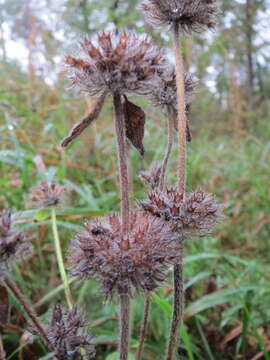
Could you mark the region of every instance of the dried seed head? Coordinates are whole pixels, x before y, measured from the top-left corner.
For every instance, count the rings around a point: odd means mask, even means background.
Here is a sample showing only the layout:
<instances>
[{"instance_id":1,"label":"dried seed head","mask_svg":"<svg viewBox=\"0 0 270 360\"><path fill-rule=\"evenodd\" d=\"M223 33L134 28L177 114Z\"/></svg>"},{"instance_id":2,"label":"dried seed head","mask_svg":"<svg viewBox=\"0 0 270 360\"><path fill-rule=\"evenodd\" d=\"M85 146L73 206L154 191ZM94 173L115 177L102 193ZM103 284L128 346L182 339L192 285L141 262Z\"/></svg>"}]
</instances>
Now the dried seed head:
<instances>
[{"instance_id":1,"label":"dried seed head","mask_svg":"<svg viewBox=\"0 0 270 360\"><path fill-rule=\"evenodd\" d=\"M154 81L151 87L149 87L149 93L145 95L147 95L151 103L155 106L164 108L168 106L172 106L176 111L177 105L177 93L176 80L175 67L170 65L166 70L160 73L156 74ZM196 83L190 74L186 73L184 77L185 93L185 102L188 106L190 103L196 87Z\"/></svg>"},{"instance_id":2,"label":"dried seed head","mask_svg":"<svg viewBox=\"0 0 270 360\"><path fill-rule=\"evenodd\" d=\"M3 271L9 271L12 261L20 261L24 259L31 253L31 249L30 238L25 235L22 231L15 229L10 212L4 212L0 217L0 276Z\"/></svg>"},{"instance_id":3,"label":"dried seed head","mask_svg":"<svg viewBox=\"0 0 270 360\"><path fill-rule=\"evenodd\" d=\"M157 164L153 164L149 171L141 171L139 172L139 176L143 182L147 185L153 190L159 186L161 174L162 166Z\"/></svg>"},{"instance_id":4,"label":"dried seed head","mask_svg":"<svg viewBox=\"0 0 270 360\"><path fill-rule=\"evenodd\" d=\"M162 219L166 223L170 224L172 231L175 231L183 237L203 236L209 234L217 223L223 218L222 213L224 206L218 204L213 196L205 193L201 189L197 190L193 193L188 193L184 200L181 193L178 192L176 188L170 188L165 190L155 190L150 193L147 200L137 202L139 207L139 208L152 215Z\"/></svg>"},{"instance_id":5,"label":"dried seed head","mask_svg":"<svg viewBox=\"0 0 270 360\"><path fill-rule=\"evenodd\" d=\"M67 68L69 72L69 77L73 86L93 96L101 96L102 94L118 92L122 94L129 93L143 94L144 85L151 82L155 73L164 67L165 58L161 49L152 43L151 39L147 36L142 38L133 32L129 31L100 32L96 42L87 37L81 41L80 46L81 50L77 58L70 56L66 57L65 62Z\"/></svg>"},{"instance_id":6,"label":"dried seed head","mask_svg":"<svg viewBox=\"0 0 270 360\"><path fill-rule=\"evenodd\" d=\"M150 215L146 215L138 211L130 214L130 232L126 235L121 235L121 221L118 215L109 215L102 223L98 220L87 222L84 227L84 232L77 234L76 239L71 243L70 254L70 261L72 274L83 279L93 278L101 282L103 292L107 297L111 297L115 293L132 295L135 291L151 291L158 287L159 283L163 282L166 278L166 271L168 267L177 262L179 257L179 246L168 225L156 218Z\"/></svg>"},{"instance_id":7,"label":"dried seed head","mask_svg":"<svg viewBox=\"0 0 270 360\"><path fill-rule=\"evenodd\" d=\"M93 358L95 354L94 347L91 343L91 337L87 334L85 330L88 325L81 314L75 306L71 311L68 311L59 304L56 304L53 310L50 324L44 327L48 338L50 342L50 349L57 360L84 360ZM36 331L33 327L30 327L29 331L35 335L38 335ZM85 355L81 355L80 348L85 349L86 353Z\"/></svg>"},{"instance_id":8,"label":"dried seed head","mask_svg":"<svg viewBox=\"0 0 270 360\"><path fill-rule=\"evenodd\" d=\"M60 204L61 201L63 197L63 193L67 190L64 186L61 186L56 182L55 181L50 184L44 181L41 181L36 187L32 188L29 197L29 206L31 207L40 208L55 207Z\"/></svg>"},{"instance_id":9,"label":"dried seed head","mask_svg":"<svg viewBox=\"0 0 270 360\"><path fill-rule=\"evenodd\" d=\"M175 23L179 25L184 33L199 32L214 28L216 24L216 19L219 12L219 8L216 4L216 0L146 0L142 3L141 8L142 12L145 19L150 25L160 27L168 25L170 26Z\"/></svg>"}]
</instances>

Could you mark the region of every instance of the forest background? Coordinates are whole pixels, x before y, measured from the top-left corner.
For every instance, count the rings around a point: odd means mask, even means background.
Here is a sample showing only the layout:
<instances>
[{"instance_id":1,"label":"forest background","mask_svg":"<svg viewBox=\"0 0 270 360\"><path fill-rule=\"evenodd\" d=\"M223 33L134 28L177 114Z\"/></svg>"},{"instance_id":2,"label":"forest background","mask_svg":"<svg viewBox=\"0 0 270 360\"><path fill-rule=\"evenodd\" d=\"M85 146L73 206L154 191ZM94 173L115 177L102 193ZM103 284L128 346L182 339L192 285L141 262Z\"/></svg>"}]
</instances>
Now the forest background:
<instances>
[{"instance_id":1,"label":"forest background","mask_svg":"<svg viewBox=\"0 0 270 360\"><path fill-rule=\"evenodd\" d=\"M270 359L270 266L269 255L270 209L269 170L270 156L269 125L270 89L269 63L270 51L270 2L266 0L219 0L222 9L217 29L209 34L185 38L184 45L185 69L195 75L199 82L190 111L190 117L193 140L188 149L188 190L193 190L198 186L216 195L219 201L227 203L226 218L213 237L192 240L188 243L185 257L186 307L181 335L183 345L179 350L183 357L190 360L205 359L244 360ZM137 0L71 0L39 1L1 0L0 5L0 211L9 208L16 212L20 225L33 235L34 254L27 262L14 268L14 277L35 305L36 310L46 320L50 304L64 297L53 252L48 213L27 210L27 195L31 187L41 180L56 178L70 189L66 205L57 211L61 242L66 247L84 219L118 210L116 154L111 116L112 104L108 101L100 119L73 145L64 152L58 144L74 123L87 113L92 104L84 95L68 90L62 66L64 56L71 53L76 54L78 42L84 34L94 34L101 29L129 28L141 33L149 32L159 44L169 48L170 40L166 31L155 32L144 23L139 13ZM88 281L83 287L75 288L77 303L86 310L97 347L97 359L116 360L117 333L116 328L117 303L108 304L103 308L97 285ZM7 323L0 325L8 360L46 359L46 353L40 342L30 339L25 329L25 319L16 301L10 297L11 306ZM164 348L170 323L172 287L168 287L153 296L144 360L158 359ZM142 103L148 109L145 142L146 153L144 158L131 148L131 170L134 176L140 171L161 160L166 143L166 120L157 109ZM133 333L132 350L136 350L143 301L139 299L133 303ZM134 198L142 198L146 192L138 176L133 185ZM175 146L170 166L170 183L175 180L177 150Z\"/></svg>"}]
</instances>

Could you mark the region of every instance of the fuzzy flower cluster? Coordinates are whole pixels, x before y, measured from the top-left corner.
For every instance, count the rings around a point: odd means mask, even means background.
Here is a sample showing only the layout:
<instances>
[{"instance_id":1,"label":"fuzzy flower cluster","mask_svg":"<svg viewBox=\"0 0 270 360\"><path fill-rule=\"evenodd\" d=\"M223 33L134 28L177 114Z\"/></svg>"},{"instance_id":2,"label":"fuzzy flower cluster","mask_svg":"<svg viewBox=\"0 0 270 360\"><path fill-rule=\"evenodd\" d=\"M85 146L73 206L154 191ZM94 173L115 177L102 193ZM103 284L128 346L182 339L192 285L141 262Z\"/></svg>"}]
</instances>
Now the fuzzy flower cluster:
<instances>
[{"instance_id":1,"label":"fuzzy flower cluster","mask_svg":"<svg viewBox=\"0 0 270 360\"><path fill-rule=\"evenodd\" d=\"M55 181L50 184L44 181L41 181L36 187L32 188L29 197L29 206L32 206L38 208L42 208L53 207L57 206L61 202L63 195L63 194L66 190L66 188L65 187L60 185L56 182Z\"/></svg>"},{"instance_id":2,"label":"fuzzy flower cluster","mask_svg":"<svg viewBox=\"0 0 270 360\"><path fill-rule=\"evenodd\" d=\"M175 67L169 64L166 70L158 74L155 78L155 82L153 83L153 87L149 93L148 97L151 103L155 106L161 107L163 108L169 106L173 107L175 110L177 107L177 93L176 80ZM196 85L196 83L190 74L186 73L184 77L185 95L185 103L190 104Z\"/></svg>"},{"instance_id":3,"label":"fuzzy flower cluster","mask_svg":"<svg viewBox=\"0 0 270 360\"><path fill-rule=\"evenodd\" d=\"M0 274L5 271L10 269L11 263L14 261L18 261L22 260L30 254L31 250L30 239L21 231L17 230L14 226L10 212L4 212L0 217Z\"/></svg>"},{"instance_id":4,"label":"fuzzy flower cluster","mask_svg":"<svg viewBox=\"0 0 270 360\"><path fill-rule=\"evenodd\" d=\"M77 57L67 56L65 62L68 71L72 86L76 87L92 96L100 96L110 93L135 93L143 96L146 86L150 86L155 73L162 70L165 62L165 58L161 48L153 44L151 40L148 36L142 38L133 32L127 30L125 31L103 32L99 33L96 41L87 37L82 40L80 44L80 52Z\"/></svg>"},{"instance_id":5,"label":"fuzzy flower cluster","mask_svg":"<svg viewBox=\"0 0 270 360\"><path fill-rule=\"evenodd\" d=\"M215 28L217 16L219 12L219 8L216 4L216 0L145 0L141 6L141 9L145 19L150 25L159 27L178 24L184 33L201 32L205 30Z\"/></svg>"},{"instance_id":6,"label":"fuzzy flower cluster","mask_svg":"<svg viewBox=\"0 0 270 360\"><path fill-rule=\"evenodd\" d=\"M176 188L168 188L165 190L156 189L150 193L147 200L137 202L139 207L145 212L163 220L166 224L169 223L171 227L171 230L181 235L181 238L185 237L202 236L209 234L217 223L223 218L222 213L224 206L218 204L213 196L206 193L199 189L192 193L187 193L184 200L182 194L178 192Z\"/></svg>"},{"instance_id":7,"label":"fuzzy flower cluster","mask_svg":"<svg viewBox=\"0 0 270 360\"><path fill-rule=\"evenodd\" d=\"M87 325L78 309L75 307L69 312L58 304L56 304L53 310L50 324L44 327L45 330L48 337L50 350L53 352L54 359L61 360L84 360L93 358L95 354L93 345L91 343L91 338L85 331ZM81 355L80 349L84 349L86 354L85 355ZM31 328L30 330L33 334L37 335L35 330Z\"/></svg>"},{"instance_id":8,"label":"fuzzy flower cluster","mask_svg":"<svg viewBox=\"0 0 270 360\"><path fill-rule=\"evenodd\" d=\"M107 297L111 297L114 293L131 295L136 291L151 291L157 288L159 284L166 279L166 271L172 265L177 263L179 255L179 245L174 234L171 232L170 227L160 220L150 215L146 215L141 212L137 211L130 214L130 230L128 234L122 236L120 216L114 215L109 215L102 224L99 220L87 222L84 227L84 232L77 234L76 239L72 241L70 251L70 261L72 274L83 279L88 278L94 278L101 283L103 292Z\"/></svg>"}]
</instances>

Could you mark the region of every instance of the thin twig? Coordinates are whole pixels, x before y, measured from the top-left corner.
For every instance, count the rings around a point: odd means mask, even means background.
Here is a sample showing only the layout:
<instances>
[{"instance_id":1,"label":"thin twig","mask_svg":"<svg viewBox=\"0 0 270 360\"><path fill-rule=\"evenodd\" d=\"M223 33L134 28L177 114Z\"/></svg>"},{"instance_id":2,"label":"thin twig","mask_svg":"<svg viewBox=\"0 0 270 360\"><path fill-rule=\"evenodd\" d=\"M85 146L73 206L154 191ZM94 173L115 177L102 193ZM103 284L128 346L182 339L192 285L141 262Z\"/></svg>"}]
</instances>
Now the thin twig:
<instances>
[{"instance_id":1,"label":"thin twig","mask_svg":"<svg viewBox=\"0 0 270 360\"><path fill-rule=\"evenodd\" d=\"M46 333L46 332L40 323L36 314L31 308L25 299L23 295L17 286L10 277L6 274L3 279L4 283L14 296L23 308L31 320L33 324L40 336L49 347L50 345L50 341Z\"/></svg>"},{"instance_id":2,"label":"thin twig","mask_svg":"<svg viewBox=\"0 0 270 360\"><path fill-rule=\"evenodd\" d=\"M120 341L119 346L120 360L128 360L129 342L129 296L127 295L120 295Z\"/></svg>"},{"instance_id":3,"label":"thin twig","mask_svg":"<svg viewBox=\"0 0 270 360\"><path fill-rule=\"evenodd\" d=\"M160 188L163 189L164 187L166 176L166 172L168 164L172 150L173 145L173 141L174 121L174 112L172 107L168 106L167 109L167 116L168 132L167 149L163 162L161 170L160 183Z\"/></svg>"},{"instance_id":4,"label":"thin twig","mask_svg":"<svg viewBox=\"0 0 270 360\"><path fill-rule=\"evenodd\" d=\"M59 270L60 274L64 287L66 298L67 303L70 310L71 310L73 306L73 302L71 293L69 285L68 279L65 268L62 252L59 236L57 226L56 215L55 210L53 207L51 213L52 222L52 226L54 242L56 256Z\"/></svg>"},{"instance_id":5,"label":"thin twig","mask_svg":"<svg viewBox=\"0 0 270 360\"><path fill-rule=\"evenodd\" d=\"M150 295L148 295L145 302L144 313L143 321L141 325L140 332L139 346L137 352L136 356L136 360L141 360L145 339L148 321L150 305L151 303Z\"/></svg>"}]
</instances>

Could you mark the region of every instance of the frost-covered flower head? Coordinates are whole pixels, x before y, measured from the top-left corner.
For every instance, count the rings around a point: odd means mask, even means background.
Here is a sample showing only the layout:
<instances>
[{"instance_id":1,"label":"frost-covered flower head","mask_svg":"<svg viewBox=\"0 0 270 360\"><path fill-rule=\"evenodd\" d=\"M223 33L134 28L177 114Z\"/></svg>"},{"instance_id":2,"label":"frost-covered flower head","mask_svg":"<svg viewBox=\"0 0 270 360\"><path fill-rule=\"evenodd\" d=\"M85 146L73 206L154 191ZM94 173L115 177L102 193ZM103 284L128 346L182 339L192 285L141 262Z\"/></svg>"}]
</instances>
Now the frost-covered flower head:
<instances>
[{"instance_id":1,"label":"frost-covered flower head","mask_svg":"<svg viewBox=\"0 0 270 360\"><path fill-rule=\"evenodd\" d=\"M174 187L163 190L156 189L149 194L147 199L142 201L138 201L138 205L141 210L145 211L146 214L150 214L158 218L163 220L164 223L170 224L171 230L177 232L181 237L204 236L212 232L215 225L223 218L222 213L224 206L218 204L213 196L204 192L199 189L192 193L187 193L184 200L182 194Z\"/></svg>"},{"instance_id":2,"label":"frost-covered flower head","mask_svg":"<svg viewBox=\"0 0 270 360\"><path fill-rule=\"evenodd\" d=\"M30 238L23 232L17 229L14 225L14 221L12 220L12 216L10 212L4 212L0 217L0 277L2 272L9 270L11 266L13 261L20 261L26 258L31 252L32 248L30 242Z\"/></svg>"},{"instance_id":3,"label":"frost-covered flower head","mask_svg":"<svg viewBox=\"0 0 270 360\"><path fill-rule=\"evenodd\" d=\"M130 214L130 230L128 234L122 236L121 227L121 221L118 215L109 215L102 223L98 220L87 222L84 227L84 232L78 233L70 248L70 266L73 275L83 279L93 278L101 283L103 292L107 297L111 297L115 293L122 295L127 294L131 295L136 291L151 291L158 287L166 278L166 270L172 265L178 262L179 254L179 246L174 234L170 230L169 225L150 215L146 215L141 212L137 211Z\"/></svg>"},{"instance_id":4,"label":"frost-covered flower head","mask_svg":"<svg viewBox=\"0 0 270 360\"><path fill-rule=\"evenodd\" d=\"M216 0L146 0L142 3L141 8L145 20L151 25L160 27L168 25L178 24L184 33L199 32L214 28L216 24L216 19L219 12L219 9L216 4Z\"/></svg>"},{"instance_id":5,"label":"frost-covered flower head","mask_svg":"<svg viewBox=\"0 0 270 360\"><path fill-rule=\"evenodd\" d=\"M104 94L117 92L123 94L131 93L142 94L145 83L150 83L157 71L164 67L165 59L162 49L154 44L149 36L142 37L131 31L127 30L123 31L103 32L99 33L96 41L86 36L80 43L80 51L77 57L67 56L65 60L66 65L72 85L92 96L100 96Z\"/></svg>"}]
</instances>

